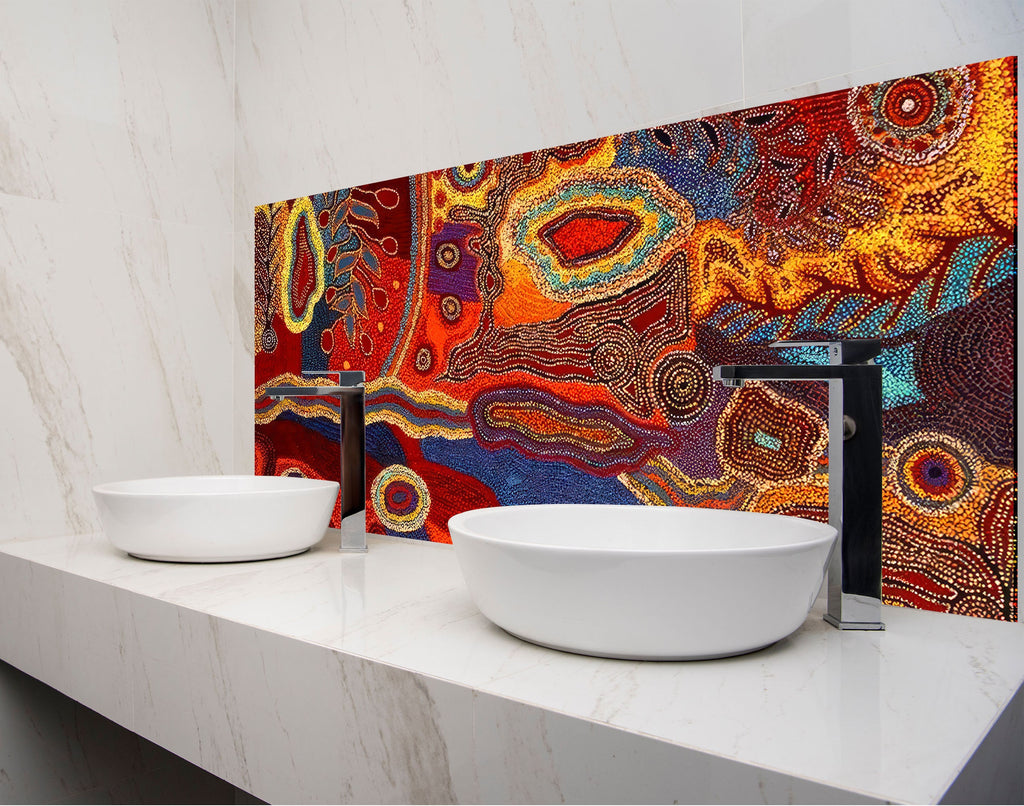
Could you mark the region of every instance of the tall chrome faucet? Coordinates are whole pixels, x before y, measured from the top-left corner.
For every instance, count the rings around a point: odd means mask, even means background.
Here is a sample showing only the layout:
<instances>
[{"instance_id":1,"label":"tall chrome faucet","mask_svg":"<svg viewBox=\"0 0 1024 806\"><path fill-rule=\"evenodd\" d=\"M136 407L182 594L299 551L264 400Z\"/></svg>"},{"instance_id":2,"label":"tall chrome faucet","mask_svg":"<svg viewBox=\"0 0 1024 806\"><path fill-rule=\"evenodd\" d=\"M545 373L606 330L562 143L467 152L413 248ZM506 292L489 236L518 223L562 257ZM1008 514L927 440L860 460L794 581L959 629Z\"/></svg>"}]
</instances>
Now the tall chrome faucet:
<instances>
[{"instance_id":1,"label":"tall chrome faucet","mask_svg":"<svg viewBox=\"0 0 1024 806\"><path fill-rule=\"evenodd\" d=\"M881 367L873 363L882 346L879 339L851 339L835 341L777 341L769 346L783 348L790 347L823 346L828 349L830 365L722 365L714 368L713 376L728 386L740 387L747 380L788 381L828 381L829 387L829 521L839 534L839 542L829 561L826 621L840 629L881 630L881 596L882 436Z\"/></svg>"},{"instance_id":2,"label":"tall chrome faucet","mask_svg":"<svg viewBox=\"0 0 1024 806\"><path fill-rule=\"evenodd\" d=\"M339 382L334 386L272 386L265 390L266 397L276 400L287 398L334 397L339 398L340 452L341 538L339 550L347 552L363 552L367 550L365 526L365 374L361 371L335 371L309 372L303 371L303 375L325 376L336 375Z\"/></svg>"}]
</instances>

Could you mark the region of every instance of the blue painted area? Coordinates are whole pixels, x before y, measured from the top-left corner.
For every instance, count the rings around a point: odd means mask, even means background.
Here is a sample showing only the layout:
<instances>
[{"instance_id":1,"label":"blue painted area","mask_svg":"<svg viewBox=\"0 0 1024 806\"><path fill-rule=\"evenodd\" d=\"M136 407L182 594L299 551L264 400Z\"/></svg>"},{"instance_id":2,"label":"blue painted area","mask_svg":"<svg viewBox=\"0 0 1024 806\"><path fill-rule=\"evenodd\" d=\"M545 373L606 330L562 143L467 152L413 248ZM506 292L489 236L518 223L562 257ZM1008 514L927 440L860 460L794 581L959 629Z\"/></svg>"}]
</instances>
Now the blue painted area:
<instances>
[{"instance_id":1,"label":"blue painted area","mask_svg":"<svg viewBox=\"0 0 1024 806\"><path fill-rule=\"evenodd\" d=\"M924 396L919 387L914 369L914 347L910 344L883 349L875 362L882 366L883 407L887 409L915 403L923 400Z\"/></svg>"},{"instance_id":2,"label":"blue painted area","mask_svg":"<svg viewBox=\"0 0 1024 806\"><path fill-rule=\"evenodd\" d=\"M658 127L671 138L674 148L671 152L657 142L648 128L629 133L620 139L613 165L617 167L633 167L647 169L657 174L671 187L693 205L697 220L726 219L741 205L735 189L756 158L756 143L727 119L719 117L714 124L714 131L718 141L717 148L698 121L674 124Z\"/></svg>"},{"instance_id":3,"label":"blue painted area","mask_svg":"<svg viewBox=\"0 0 1024 806\"><path fill-rule=\"evenodd\" d=\"M466 423L465 415L460 415L456 417L444 417L420 415L413 410L392 401L368 404L365 411L368 416L372 414L378 415L383 412L389 411L394 413L411 424L419 426L441 426L455 429L465 427ZM445 410L431 407L431 411Z\"/></svg>"},{"instance_id":4,"label":"blue painted area","mask_svg":"<svg viewBox=\"0 0 1024 806\"><path fill-rule=\"evenodd\" d=\"M785 317L777 317L766 322L754 329L746 340L752 343L769 343L778 339L778 336L785 322Z\"/></svg>"},{"instance_id":5,"label":"blue painted area","mask_svg":"<svg viewBox=\"0 0 1024 806\"><path fill-rule=\"evenodd\" d=\"M720 320L729 315L737 313L745 307L742 302L730 300L729 301L723 302L717 309L715 313L715 319Z\"/></svg>"},{"instance_id":6,"label":"blue painted area","mask_svg":"<svg viewBox=\"0 0 1024 806\"><path fill-rule=\"evenodd\" d=\"M778 350L778 355L780 359L786 363L797 365L800 364L821 365L830 363L827 348L822 346L802 346L798 347L788 348Z\"/></svg>"},{"instance_id":7,"label":"blue painted area","mask_svg":"<svg viewBox=\"0 0 1024 806\"><path fill-rule=\"evenodd\" d=\"M368 396L366 404L367 414L380 410L390 409L401 412L405 415L414 410L425 410L445 414L453 421L465 418L465 412L453 406L435 402L428 403L417 400L411 397L399 387L390 387L390 386ZM397 398L398 402L391 404L377 401L383 401L385 394L390 398Z\"/></svg>"},{"instance_id":8,"label":"blue painted area","mask_svg":"<svg viewBox=\"0 0 1024 806\"><path fill-rule=\"evenodd\" d=\"M933 312L929 307L928 301L935 281L930 279L921 284L910 297L899 320L899 325L889 332L897 336L927 322L933 314L938 315L942 309L937 309Z\"/></svg>"},{"instance_id":9,"label":"blue painted area","mask_svg":"<svg viewBox=\"0 0 1024 806\"><path fill-rule=\"evenodd\" d=\"M921 401L925 397L918 386L914 368L914 347L910 344L894 347L884 347L875 361L882 367L883 408L888 409ZM811 364L820 365L829 363L828 351L823 347L799 347L779 350L777 355L785 362L791 364ZM852 334L846 337L865 337L878 338L877 329L862 336Z\"/></svg>"},{"instance_id":10,"label":"blue painted area","mask_svg":"<svg viewBox=\"0 0 1024 806\"><path fill-rule=\"evenodd\" d=\"M367 454L371 456L385 468L393 464L406 464L406 455L400 443L394 435L390 427L383 423L373 423L367 425L365 431L365 442Z\"/></svg>"},{"instance_id":11,"label":"blue painted area","mask_svg":"<svg viewBox=\"0 0 1024 806\"><path fill-rule=\"evenodd\" d=\"M1008 279L1017 275L1017 253L1015 248L1009 248L1003 250L996 260L992 267L986 280L986 287L991 288Z\"/></svg>"},{"instance_id":12,"label":"blue painted area","mask_svg":"<svg viewBox=\"0 0 1024 806\"><path fill-rule=\"evenodd\" d=\"M818 328L818 319L825 305L826 301L824 298L820 297L806 305L796 317L793 324L793 332L797 333L813 331Z\"/></svg>"},{"instance_id":13,"label":"blue painted area","mask_svg":"<svg viewBox=\"0 0 1024 806\"><path fill-rule=\"evenodd\" d=\"M474 440L448 440L441 438L426 438L420 444L424 458L478 479L493 491L501 504L582 503L633 504L637 501L615 477L603 478L592 476L563 463L538 461L524 456L513 449L486 450Z\"/></svg>"},{"instance_id":14,"label":"blue painted area","mask_svg":"<svg viewBox=\"0 0 1024 806\"><path fill-rule=\"evenodd\" d=\"M645 475L641 474L634 477L634 480L648 492L648 494L663 505L670 506L674 504L665 489L659 485L652 479ZM637 503L634 499L627 503Z\"/></svg>"},{"instance_id":15,"label":"blue painted area","mask_svg":"<svg viewBox=\"0 0 1024 806\"><path fill-rule=\"evenodd\" d=\"M964 305L971 301L970 286L980 264L984 261L997 241L991 237L970 239L961 244L950 257L948 269L935 314L940 314Z\"/></svg>"},{"instance_id":16,"label":"blue painted area","mask_svg":"<svg viewBox=\"0 0 1024 806\"><path fill-rule=\"evenodd\" d=\"M722 329L724 334L729 338L738 338L748 328L757 321L760 315L760 311L748 309L731 321Z\"/></svg>"},{"instance_id":17,"label":"blue painted area","mask_svg":"<svg viewBox=\"0 0 1024 806\"><path fill-rule=\"evenodd\" d=\"M759 429L754 433L753 440L754 443L769 450L778 451L782 445L782 440Z\"/></svg>"},{"instance_id":18,"label":"blue painted area","mask_svg":"<svg viewBox=\"0 0 1024 806\"><path fill-rule=\"evenodd\" d=\"M427 541L430 539L424 527L418 529L413 531L400 532L388 529L386 531L387 534L408 539Z\"/></svg>"},{"instance_id":19,"label":"blue painted area","mask_svg":"<svg viewBox=\"0 0 1024 806\"><path fill-rule=\"evenodd\" d=\"M845 297L838 302L824 321L819 322L818 327L826 332L846 335L849 331L848 323L855 317L861 307L866 304L863 296L852 294Z\"/></svg>"},{"instance_id":20,"label":"blue painted area","mask_svg":"<svg viewBox=\"0 0 1024 806\"><path fill-rule=\"evenodd\" d=\"M874 308L862 321L852 328L849 334L850 337L873 338L878 338L882 331L883 325L894 309L894 303L889 300Z\"/></svg>"}]
</instances>

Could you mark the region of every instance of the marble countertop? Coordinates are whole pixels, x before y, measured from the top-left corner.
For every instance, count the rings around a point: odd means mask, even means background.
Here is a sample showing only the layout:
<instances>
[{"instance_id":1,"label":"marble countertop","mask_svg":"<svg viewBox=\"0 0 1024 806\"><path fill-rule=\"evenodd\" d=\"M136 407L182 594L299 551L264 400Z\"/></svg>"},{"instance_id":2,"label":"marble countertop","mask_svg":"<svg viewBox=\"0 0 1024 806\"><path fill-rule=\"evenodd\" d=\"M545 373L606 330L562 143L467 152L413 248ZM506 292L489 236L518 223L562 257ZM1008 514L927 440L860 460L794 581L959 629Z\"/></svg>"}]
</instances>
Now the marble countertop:
<instances>
[{"instance_id":1,"label":"marble countertop","mask_svg":"<svg viewBox=\"0 0 1024 806\"><path fill-rule=\"evenodd\" d=\"M114 549L100 534L0 544L0 656L103 713L267 800L408 800L593 800L673 800L683 779L702 779L686 796L698 800L872 800L937 802L955 780L1024 683L1024 625L886 607L884 633L840 632L825 624L817 608L797 633L765 650L738 658L693 662L637 662L588 658L534 646L505 634L476 611L450 546L371 536L367 555L343 555L323 544L308 553L275 561L213 565L164 564L133 559ZM320 784L290 756L297 789L287 789L289 773L254 770L280 754L266 734L275 729L294 741L318 719L288 697L310 697L318 685L328 699L335 685L350 691L338 713L355 708L347 734L365 732L362 713L373 707L396 724L374 723L382 748L357 750L369 759L379 750L394 763L395 742L407 748L403 762L427 789L402 791L402 774L391 770L376 784L349 772ZM206 695L223 706L217 725L201 712ZM355 702L355 688L366 693L366 705ZM198 676L206 663L213 687ZM412 725L425 712L430 725ZM423 709L407 704L425 696ZM164 724L176 707L182 716Z\"/></svg>"}]
</instances>

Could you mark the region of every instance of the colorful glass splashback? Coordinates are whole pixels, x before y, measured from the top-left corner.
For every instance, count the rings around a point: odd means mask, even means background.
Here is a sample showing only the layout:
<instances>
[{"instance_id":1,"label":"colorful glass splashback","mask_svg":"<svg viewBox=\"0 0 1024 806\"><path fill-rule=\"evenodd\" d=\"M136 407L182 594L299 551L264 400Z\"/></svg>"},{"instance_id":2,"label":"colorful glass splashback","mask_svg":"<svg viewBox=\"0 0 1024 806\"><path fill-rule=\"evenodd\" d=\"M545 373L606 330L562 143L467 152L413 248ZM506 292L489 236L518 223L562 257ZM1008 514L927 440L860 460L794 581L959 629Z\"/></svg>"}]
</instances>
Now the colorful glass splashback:
<instances>
[{"instance_id":1,"label":"colorful glass splashback","mask_svg":"<svg viewBox=\"0 0 1024 806\"><path fill-rule=\"evenodd\" d=\"M773 340L881 337L884 380L884 598L888 603L1012 620L1016 618L1015 362L1017 129L1016 59L1007 58L260 206L255 211L256 472L338 478L338 422L329 400L265 400L265 385L296 382L301 370L358 369L367 374L367 512L370 531L447 542L447 518L472 507L545 502L595 502L735 508L827 519L827 389L818 383L754 384L729 390L710 377L714 364L825 360L812 349L778 351L765 346Z\"/></svg>"}]
</instances>

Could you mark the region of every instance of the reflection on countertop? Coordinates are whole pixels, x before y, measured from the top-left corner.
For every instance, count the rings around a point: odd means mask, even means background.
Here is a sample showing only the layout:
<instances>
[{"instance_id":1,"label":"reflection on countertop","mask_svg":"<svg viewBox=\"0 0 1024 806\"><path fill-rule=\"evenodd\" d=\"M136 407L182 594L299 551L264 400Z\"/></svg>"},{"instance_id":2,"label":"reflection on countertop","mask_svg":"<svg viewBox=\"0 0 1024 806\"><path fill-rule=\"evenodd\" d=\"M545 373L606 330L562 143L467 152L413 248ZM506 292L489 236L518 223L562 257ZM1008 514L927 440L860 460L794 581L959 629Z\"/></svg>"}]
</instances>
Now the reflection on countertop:
<instances>
[{"instance_id":1,"label":"reflection on countertop","mask_svg":"<svg viewBox=\"0 0 1024 806\"><path fill-rule=\"evenodd\" d=\"M799 631L765 650L736 658L693 662L637 662L583 657L527 644L500 631L475 610L451 546L370 535L370 553L344 556L326 542L305 554L267 562L197 565L146 562L123 555L99 535L19 541L0 546L0 657L105 715L266 800L605 801L894 801L937 802L966 766L970 774L1021 748L978 745L999 718L1019 720L1024 702L1024 625L886 607L887 632L850 634L825 625L820 601Z\"/></svg>"}]
</instances>

